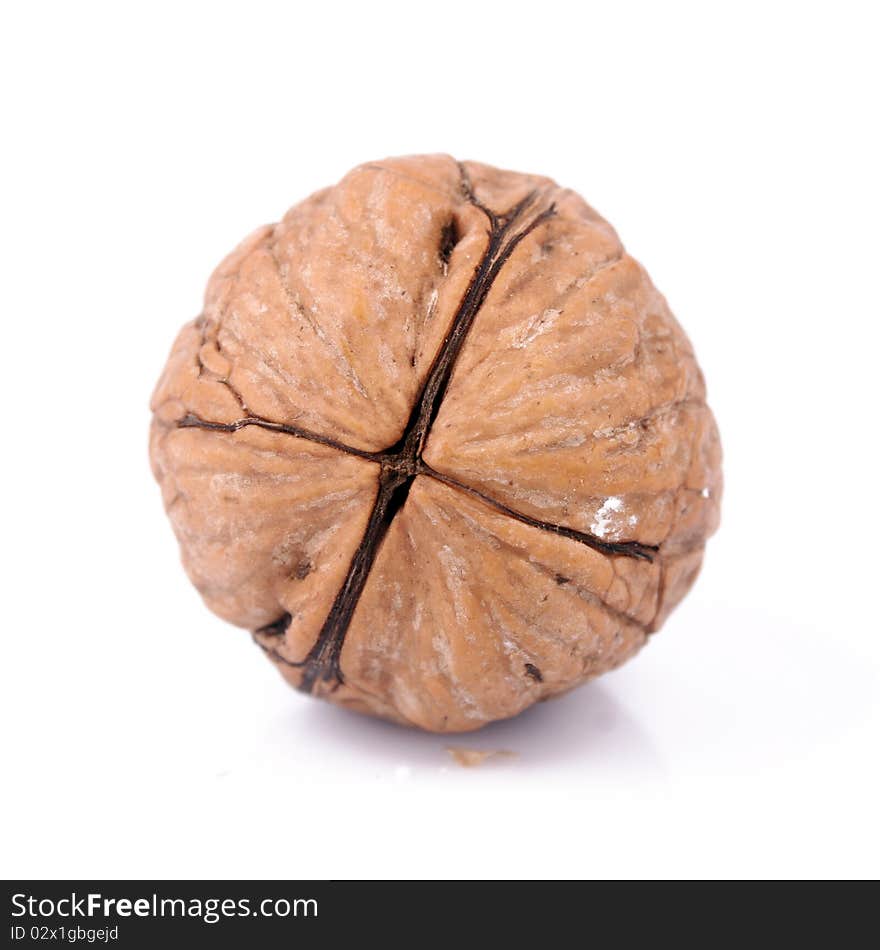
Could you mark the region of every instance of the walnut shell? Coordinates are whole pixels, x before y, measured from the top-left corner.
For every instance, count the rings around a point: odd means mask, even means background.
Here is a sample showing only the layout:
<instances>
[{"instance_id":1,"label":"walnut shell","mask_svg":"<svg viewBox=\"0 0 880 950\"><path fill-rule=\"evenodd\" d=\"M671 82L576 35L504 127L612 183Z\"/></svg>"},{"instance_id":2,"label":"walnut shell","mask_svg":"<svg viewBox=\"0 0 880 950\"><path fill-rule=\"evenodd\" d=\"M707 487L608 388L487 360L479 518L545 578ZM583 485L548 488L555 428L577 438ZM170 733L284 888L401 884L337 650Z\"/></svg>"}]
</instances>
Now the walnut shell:
<instances>
[{"instance_id":1,"label":"walnut shell","mask_svg":"<svg viewBox=\"0 0 880 950\"><path fill-rule=\"evenodd\" d=\"M222 262L208 284L202 315L182 329L154 395L150 458L191 579L213 612L253 632L254 639L292 685L359 710L434 731L469 731L567 690L631 657L683 597L699 571L706 539L717 527L721 486L719 438L691 345L642 267L625 252L614 230L577 195L548 180L436 155L367 163L290 210L279 224L259 229Z\"/></svg>"}]
</instances>

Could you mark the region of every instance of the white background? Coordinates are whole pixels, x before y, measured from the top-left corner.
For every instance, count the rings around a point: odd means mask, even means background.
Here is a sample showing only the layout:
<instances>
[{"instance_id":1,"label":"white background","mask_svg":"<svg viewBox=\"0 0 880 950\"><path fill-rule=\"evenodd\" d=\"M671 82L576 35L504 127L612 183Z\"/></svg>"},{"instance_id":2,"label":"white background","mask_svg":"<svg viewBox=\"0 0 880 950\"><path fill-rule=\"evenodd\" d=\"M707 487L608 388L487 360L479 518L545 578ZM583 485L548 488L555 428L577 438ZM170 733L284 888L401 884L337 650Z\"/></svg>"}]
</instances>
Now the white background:
<instances>
[{"instance_id":1,"label":"white background","mask_svg":"<svg viewBox=\"0 0 880 950\"><path fill-rule=\"evenodd\" d=\"M8 876L255 877L877 876L878 862L880 663L877 491L878 262L877 33L870 4L466 3L249 3L22 4L0 24L2 120L3 702L2 873ZM722 528L711 543L701 581L659 634L631 664L567 697L458 741L473 749L512 749L518 756L463 770L444 751L450 741L367 720L294 694L242 633L210 615L186 580L147 462L148 398L178 327L197 313L209 270L243 235L364 160L429 150L549 175L578 190L612 222L667 296L702 360L725 448L726 486Z\"/></svg>"}]
</instances>

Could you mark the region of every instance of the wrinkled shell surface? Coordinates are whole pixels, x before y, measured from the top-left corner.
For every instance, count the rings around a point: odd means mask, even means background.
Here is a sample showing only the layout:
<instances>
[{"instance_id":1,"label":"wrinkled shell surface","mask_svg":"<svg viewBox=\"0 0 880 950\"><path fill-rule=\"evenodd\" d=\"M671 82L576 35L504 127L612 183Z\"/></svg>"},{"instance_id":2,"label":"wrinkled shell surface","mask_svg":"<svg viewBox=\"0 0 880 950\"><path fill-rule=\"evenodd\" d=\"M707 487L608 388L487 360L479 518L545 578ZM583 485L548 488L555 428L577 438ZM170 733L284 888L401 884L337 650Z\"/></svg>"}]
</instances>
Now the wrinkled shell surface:
<instances>
[{"instance_id":1,"label":"wrinkled shell surface","mask_svg":"<svg viewBox=\"0 0 880 950\"><path fill-rule=\"evenodd\" d=\"M693 584L707 538L717 526L721 484L719 439L691 345L642 267L626 253L613 229L575 194L546 179L430 155L364 165L247 238L219 267L208 284L203 313L181 331L154 395L150 458L191 579L213 612L249 630L290 683L355 709L436 731L465 731L511 715L619 664L638 650Z\"/></svg>"}]
</instances>

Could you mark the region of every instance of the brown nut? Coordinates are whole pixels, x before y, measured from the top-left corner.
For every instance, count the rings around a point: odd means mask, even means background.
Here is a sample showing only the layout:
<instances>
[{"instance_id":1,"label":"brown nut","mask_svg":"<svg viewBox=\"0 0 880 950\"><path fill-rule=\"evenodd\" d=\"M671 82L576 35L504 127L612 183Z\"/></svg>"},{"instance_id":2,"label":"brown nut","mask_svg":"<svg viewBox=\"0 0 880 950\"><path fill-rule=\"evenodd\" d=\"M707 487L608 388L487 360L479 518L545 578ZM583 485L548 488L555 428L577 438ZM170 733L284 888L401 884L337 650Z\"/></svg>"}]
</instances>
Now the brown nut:
<instances>
[{"instance_id":1,"label":"brown nut","mask_svg":"<svg viewBox=\"0 0 880 950\"><path fill-rule=\"evenodd\" d=\"M209 607L226 620L248 629L290 684L352 708L435 731L465 731L514 714L619 664L639 648L689 589L700 567L706 539L717 527L721 486L719 439L691 345L643 269L625 252L614 230L579 197L549 180L440 156L421 156L364 165L290 210L279 224L257 230L220 265L208 284L203 313L181 331L152 400L151 459L188 573Z\"/></svg>"}]
</instances>

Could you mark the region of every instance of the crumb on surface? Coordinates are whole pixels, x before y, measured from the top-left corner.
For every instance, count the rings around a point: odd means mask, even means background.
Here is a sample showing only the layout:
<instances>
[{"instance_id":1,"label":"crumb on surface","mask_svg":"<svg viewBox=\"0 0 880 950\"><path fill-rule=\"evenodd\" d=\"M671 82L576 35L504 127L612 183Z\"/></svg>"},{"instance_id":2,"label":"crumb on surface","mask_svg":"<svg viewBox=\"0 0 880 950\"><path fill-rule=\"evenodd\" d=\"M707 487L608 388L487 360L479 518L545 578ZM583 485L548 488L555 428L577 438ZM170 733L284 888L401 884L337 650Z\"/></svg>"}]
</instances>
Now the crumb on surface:
<instances>
[{"instance_id":1,"label":"crumb on surface","mask_svg":"<svg viewBox=\"0 0 880 950\"><path fill-rule=\"evenodd\" d=\"M509 750L479 750L465 747L453 746L447 746L446 750L458 766L468 768L477 767L490 758L513 758L517 754Z\"/></svg>"}]
</instances>

